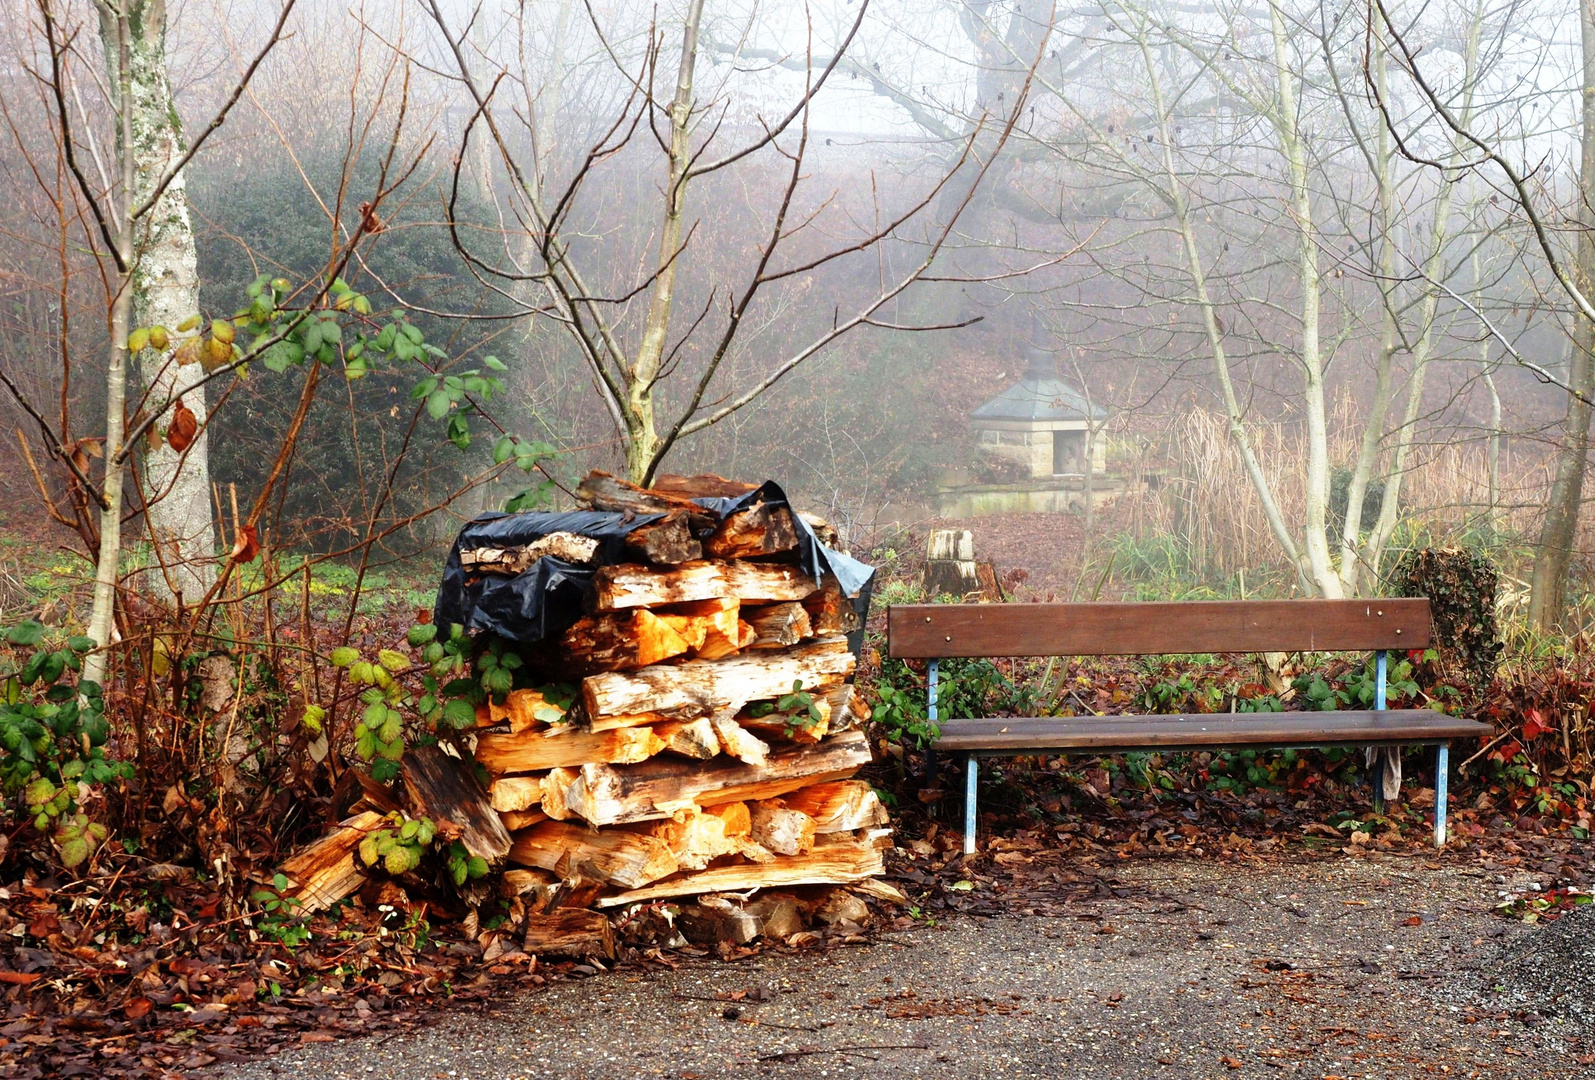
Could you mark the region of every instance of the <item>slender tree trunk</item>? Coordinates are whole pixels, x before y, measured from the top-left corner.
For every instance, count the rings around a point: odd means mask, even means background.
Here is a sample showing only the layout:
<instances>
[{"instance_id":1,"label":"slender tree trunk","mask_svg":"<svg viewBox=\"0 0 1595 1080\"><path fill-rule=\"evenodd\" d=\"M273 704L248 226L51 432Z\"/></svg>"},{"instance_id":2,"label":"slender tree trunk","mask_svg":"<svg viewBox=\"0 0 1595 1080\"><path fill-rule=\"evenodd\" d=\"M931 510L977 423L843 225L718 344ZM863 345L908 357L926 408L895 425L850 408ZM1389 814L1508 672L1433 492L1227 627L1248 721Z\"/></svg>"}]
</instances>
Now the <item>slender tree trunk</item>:
<instances>
[{"instance_id":1,"label":"slender tree trunk","mask_svg":"<svg viewBox=\"0 0 1595 1080\"><path fill-rule=\"evenodd\" d=\"M1539 630L1550 632L1560 628L1565 614L1569 571L1581 504L1588 449L1591 409L1587 401L1595 387L1595 326L1575 312L1574 342L1569 364L1568 383L1575 395L1569 395L1553 480L1532 572L1529 619ZM1580 0L1583 67L1581 172L1576 275L1579 290L1588 296L1595 281L1595 23L1594 0Z\"/></svg>"},{"instance_id":2,"label":"slender tree trunk","mask_svg":"<svg viewBox=\"0 0 1595 1080\"><path fill-rule=\"evenodd\" d=\"M131 155L123 154L120 160L120 175L117 253L127 271L119 274L110 314L105 435L100 537L91 610L87 633L97 647L85 660L83 679L103 686L108 669L108 647L113 639L120 564L123 472L121 454L125 433L126 368L129 361L126 344L131 325L134 248L131 195L134 169ZM124 11L113 12L104 46L108 58L116 57L112 85L120 102L130 97L129 31ZM124 145L131 142L130 109L119 109L118 140Z\"/></svg>"},{"instance_id":3,"label":"slender tree trunk","mask_svg":"<svg viewBox=\"0 0 1595 1080\"><path fill-rule=\"evenodd\" d=\"M203 387L193 388L204 375L201 365L178 366L171 353L149 348L138 357L147 399L155 405L180 395L199 425L200 435L180 454L164 442L146 453L143 474L149 536L156 549L152 586L191 602L204 595L215 578L215 542L211 511L206 398ZM119 0L117 7L126 13L127 50L111 50L119 18L106 2L101 5L101 23L112 84L130 87L122 102L125 135L117 148L132 164L131 206L140 207L187 148L167 76L165 0ZM162 325L171 330L199 312L196 248L181 173L166 188L159 201L135 223L132 316L134 326ZM127 79L121 79L120 63L110 59L126 55Z\"/></svg>"},{"instance_id":4,"label":"slender tree trunk","mask_svg":"<svg viewBox=\"0 0 1595 1080\"><path fill-rule=\"evenodd\" d=\"M653 394L663 361L673 305L676 270L679 263L683 215L691 156L690 131L695 65L704 0L692 0L685 21L676 92L670 108L671 134L668 182L658 256L658 267L643 335L635 357L626 406L628 428L627 465L630 479L636 483L648 482L659 448Z\"/></svg>"}]
</instances>

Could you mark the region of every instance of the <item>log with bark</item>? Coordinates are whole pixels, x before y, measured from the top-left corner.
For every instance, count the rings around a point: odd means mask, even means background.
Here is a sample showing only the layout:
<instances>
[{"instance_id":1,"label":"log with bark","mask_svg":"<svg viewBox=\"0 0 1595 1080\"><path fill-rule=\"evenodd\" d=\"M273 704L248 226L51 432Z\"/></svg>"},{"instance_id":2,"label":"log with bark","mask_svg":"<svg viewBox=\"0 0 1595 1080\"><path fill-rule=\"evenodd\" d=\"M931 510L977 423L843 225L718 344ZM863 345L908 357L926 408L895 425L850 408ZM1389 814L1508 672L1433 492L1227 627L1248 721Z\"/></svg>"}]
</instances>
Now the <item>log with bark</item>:
<instances>
[{"instance_id":1,"label":"log with bark","mask_svg":"<svg viewBox=\"0 0 1595 1080\"><path fill-rule=\"evenodd\" d=\"M765 556L791 551L798 546L798 533L790 510L784 506L761 502L726 516L703 546L705 554L712 558L735 559Z\"/></svg>"},{"instance_id":2,"label":"log with bark","mask_svg":"<svg viewBox=\"0 0 1595 1080\"><path fill-rule=\"evenodd\" d=\"M532 914L525 917L524 951L536 955L552 955L575 958L598 957L608 960L615 958L615 943L610 922L601 912L565 907L543 914Z\"/></svg>"},{"instance_id":3,"label":"log with bark","mask_svg":"<svg viewBox=\"0 0 1595 1080\"><path fill-rule=\"evenodd\" d=\"M850 780L811 785L782 798L785 807L803 812L814 820L816 833L831 833L870 828L888 823L888 814L873 787L865 781Z\"/></svg>"},{"instance_id":4,"label":"log with bark","mask_svg":"<svg viewBox=\"0 0 1595 1080\"><path fill-rule=\"evenodd\" d=\"M813 635L811 620L806 609L799 602L787 602L778 604L749 608L743 611L741 616L757 635L748 647L760 649L779 648L794 645Z\"/></svg>"},{"instance_id":5,"label":"log with bark","mask_svg":"<svg viewBox=\"0 0 1595 1080\"><path fill-rule=\"evenodd\" d=\"M559 767L574 768L591 762L632 763L643 761L664 749L665 744L647 727L632 727L600 732L573 732L550 737L537 730L514 733L486 732L477 737L476 760L490 772L495 774L536 772Z\"/></svg>"}]
</instances>

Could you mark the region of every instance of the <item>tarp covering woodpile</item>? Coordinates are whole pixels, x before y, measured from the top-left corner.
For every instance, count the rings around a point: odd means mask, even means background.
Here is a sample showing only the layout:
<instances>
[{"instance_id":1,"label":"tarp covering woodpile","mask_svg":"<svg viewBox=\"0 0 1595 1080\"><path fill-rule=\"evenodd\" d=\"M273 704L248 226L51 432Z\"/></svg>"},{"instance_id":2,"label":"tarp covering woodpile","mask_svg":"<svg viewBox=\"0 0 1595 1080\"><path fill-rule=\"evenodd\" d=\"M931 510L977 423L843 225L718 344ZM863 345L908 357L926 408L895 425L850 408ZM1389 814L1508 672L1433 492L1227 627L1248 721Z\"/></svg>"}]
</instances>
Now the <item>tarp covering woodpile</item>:
<instances>
[{"instance_id":1,"label":"tarp covering woodpile","mask_svg":"<svg viewBox=\"0 0 1595 1080\"><path fill-rule=\"evenodd\" d=\"M829 525L796 511L774 482L755 487L712 477L665 478L646 490L595 472L576 491L589 510L485 516L464 527L449 558L434 620L511 640L525 665L514 689L479 708L474 757L491 777L488 797L511 836L510 879L525 891L559 891L561 907L613 907L639 901L794 885L857 882L881 873L888 816L869 784L853 777L871 758L861 724L868 711L851 686L873 570L839 551Z\"/></svg>"}]
</instances>

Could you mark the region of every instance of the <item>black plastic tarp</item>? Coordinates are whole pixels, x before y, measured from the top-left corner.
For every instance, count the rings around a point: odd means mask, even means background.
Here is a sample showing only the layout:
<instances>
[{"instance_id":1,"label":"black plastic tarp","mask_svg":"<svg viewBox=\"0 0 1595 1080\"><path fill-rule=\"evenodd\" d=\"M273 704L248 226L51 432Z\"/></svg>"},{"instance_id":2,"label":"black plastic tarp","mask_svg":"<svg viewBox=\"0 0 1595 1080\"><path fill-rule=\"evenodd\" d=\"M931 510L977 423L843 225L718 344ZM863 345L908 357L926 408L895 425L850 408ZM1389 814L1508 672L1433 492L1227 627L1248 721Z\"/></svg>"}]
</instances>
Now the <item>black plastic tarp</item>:
<instances>
[{"instance_id":1,"label":"black plastic tarp","mask_svg":"<svg viewBox=\"0 0 1595 1080\"><path fill-rule=\"evenodd\" d=\"M624 539L631 531L661 519L664 514L632 515L618 512L574 511L566 512L486 513L466 524L456 538L446 562L433 617L440 629L459 623L470 633L490 633L528 645L561 633L581 617L592 590L596 567L627 561ZM467 577L459 555L464 549L521 547L556 532L567 532L599 540L595 566L577 566L546 554L520 575L484 574ZM863 621L868 609L875 568L822 544L802 516L794 512L793 517L799 533L799 562L818 583L826 572L833 574ZM783 490L771 480L737 498L702 498L693 500L720 519L759 501L790 506Z\"/></svg>"}]
</instances>

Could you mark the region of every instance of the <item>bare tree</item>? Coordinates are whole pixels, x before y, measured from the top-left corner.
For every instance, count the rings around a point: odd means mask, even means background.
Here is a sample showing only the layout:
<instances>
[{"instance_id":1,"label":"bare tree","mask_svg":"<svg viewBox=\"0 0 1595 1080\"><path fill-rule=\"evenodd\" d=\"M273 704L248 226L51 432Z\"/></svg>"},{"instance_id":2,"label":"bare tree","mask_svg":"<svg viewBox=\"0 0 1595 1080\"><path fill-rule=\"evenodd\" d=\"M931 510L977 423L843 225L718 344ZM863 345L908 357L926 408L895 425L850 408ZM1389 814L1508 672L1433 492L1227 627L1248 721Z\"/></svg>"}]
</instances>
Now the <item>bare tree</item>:
<instances>
[{"instance_id":1,"label":"bare tree","mask_svg":"<svg viewBox=\"0 0 1595 1080\"><path fill-rule=\"evenodd\" d=\"M943 276L930 273L1020 115L1045 32L1014 87L986 108L951 163L920 191L853 237L832 246L798 246L818 233L838 192L805 203L803 192L811 104L841 63L870 8L866 1L826 64L815 64L810 46L801 95L776 120L756 119L758 134L736 149L714 153L731 102L696 96L703 0L691 0L681 21L672 95L660 99L653 86L666 39L651 25L629 62L591 10L592 28L628 89L625 101L561 188L549 189L539 132L513 129L535 113L532 77L474 48L469 30L453 26L438 0L424 0L474 109L458 161L465 162L470 138L489 139L508 182L511 211L527 242L492 259L475 249L452 203L449 220L458 248L483 282L521 305L522 312L556 321L574 343L622 444L630 478L645 483L678 441L721 422L760 398L797 367L857 328L930 331L968 325L972 317L894 323L882 313L916 283ZM750 262L735 285L720 285L685 328L676 327L681 275L693 263L692 242L706 218L691 219L690 200L723 170L760 168L771 157L781 162L774 206ZM908 268L882 281L873 294L832 313L829 323L740 384L722 377L740 333L768 293L802 288L824 269L887 246L910 252ZM639 131L651 136L665 164L653 225L654 251L639 262L634 279L605 292L593 267L600 261L572 221L597 169L626 158ZM673 400L660 397L665 382L677 369L689 374L685 391ZM646 307L633 336L626 325L634 304ZM543 294L536 304L520 298L520 285L533 285ZM514 87L522 103L513 111L500 102Z\"/></svg>"}]
</instances>

